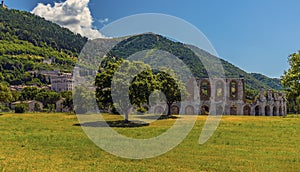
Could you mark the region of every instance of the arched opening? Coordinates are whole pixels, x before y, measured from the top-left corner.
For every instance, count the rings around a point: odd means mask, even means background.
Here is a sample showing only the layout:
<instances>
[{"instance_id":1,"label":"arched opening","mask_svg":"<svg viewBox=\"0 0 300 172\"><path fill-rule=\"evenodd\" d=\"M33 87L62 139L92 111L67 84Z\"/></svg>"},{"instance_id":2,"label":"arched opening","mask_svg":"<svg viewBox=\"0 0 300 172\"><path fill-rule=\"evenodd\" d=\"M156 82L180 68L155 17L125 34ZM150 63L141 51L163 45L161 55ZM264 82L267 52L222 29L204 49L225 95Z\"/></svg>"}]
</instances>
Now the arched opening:
<instances>
[{"instance_id":1,"label":"arched opening","mask_svg":"<svg viewBox=\"0 0 300 172\"><path fill-rule=\"evenodd\" d=\"M200 98L203 100L209 100L211 95L211 90L209 81L205 80L203 80L202 82L201 80L200 89Z\"/></svg>"},{"instance_id":2,"label":"arched opening","mask_svg":"<svg viewBox=\"0 0 300 172\"><path fill-rule=\"evenodd\" d=\"M244 115L248 115L249 117L251 110L251 108L247 105L245 105L243 109L243 113Z\"/></svg>"},{"instance_id":3,"label":"arched opening","mask_svg":"<svg viewBox=\"0 0 300 172\"><path fill-rule=\"evenodd\" d=\"M200 113L201 111L201 115L208 115L209 113L209 106L203 105L201 108Z\"/></svg>"},{"instance_id":4,"label":"arched opening","mask_svg":"<svg viewBox=\"0 0 300 172\"><path fill-rule=\"evenodd\" d=\"M283 115L282 111L282 107L280 105L279 110L279 116L283 116L282 113Z\"/></svg>"},{"instance_id":5,"label":"arched opening","mask_svg":"<svg viewBox=\"0 0 300 172\"><path fill-rule=\"evenodd\" d=\"M171 114L175 114L175 115L179 114L179 107L175 105L174 104L171 108Z\"/></svg>"},{"instance_id":6,"label":"arched opening","mask_svg":"<svg viewBox=\"0 0 300 172\"><path fill-rule=\"evenodd\" d=\"M34 111L37 112L41 111L42 109L40 104L39 103L35 103L34 106ZM59 109L60 111L61 113L63 110L63 108Z\"/></svg>"},{"instance_id":7,"label":"arched opening","mask_svg":"<svg viewBox=\"0 0 300 172\"><path fill-rule=\"evenodd\" d=\"M216 100L222 100L222 99L224 96L224 85L222 81L218 80L216 83L216 96L215 94Z\"/></svg>"},{"instance_id":8,"label":"arched opening","mask_svg":"<svg viewBox=\"0 0 300 172\"><path fill-rule=\"evenodd\" d=\"M255 116L259 116L260 114L260 108L261 107L257 106L255 108Z\"/></svg>"},{"instance_id":9,"label":"arched opening","mask_svg":"<svg viewBox=\"0 0 300 172\"><path fill-rule=\"evenodd\" d=\"M237 107L234 105L230 107L230 115L237 115Z\"/></svg>"},{"instance_id":10,"label":"arched opening","mask_svg":"<svg viewBox=\"0 0 300 172\"><path fill-rule=\"evenodd\" d=\"M278 116L277 107L275 105L273 108L273 116Z\"/></svg>"},{"instance_id":11,"label":"arched opening","mask_svg":"<svg viewBox=\"0 0 300 172\"><path fill-rule=\"evenodd\" d=\"M154 113L157 114L163 114L164 112L164 108L160 106L156 106L158 107L155 107Z\"/></svg>"},{"instance_id":12,"label":"arched opening","mask_svg":"<svg viewBox=\"0 0 300 172\"><path fill-rule=\"evenodd\" d=\"M185 109L185 114L193 115L194 113L194 107L192 106L187 106Z\"/></svg>"},{"instance_id":13,"label":"arched opening","mask_svg":"<svg viewBox=\"0 0 300 172\"><path fill-rule=\"evenodd\" d=\"M237 99L238 97L238 83L235 81L231 81L230 84L230 98L233 99Z\"/></svg>"},{"instance_id":14,"label":"arched opening","mask_svg":"<svg viewBox=\"0 0 300 172\"><path fill-rule=\"evenodd\" d=\"M270 116L271 115L270 111L270 107L269 106L265 106L265 116Z\"/></svg>"},{"instance_id":15,"label":"arched opening","mask_svg":"<svg viewBox=\"0 0 300 172\"><path fill-rule=\"evenodd\" d=\"M224 113L224 109L222 105L217 105L216 108L216 114L218 115L222 115Z\"/></svg>"}]
</instances>

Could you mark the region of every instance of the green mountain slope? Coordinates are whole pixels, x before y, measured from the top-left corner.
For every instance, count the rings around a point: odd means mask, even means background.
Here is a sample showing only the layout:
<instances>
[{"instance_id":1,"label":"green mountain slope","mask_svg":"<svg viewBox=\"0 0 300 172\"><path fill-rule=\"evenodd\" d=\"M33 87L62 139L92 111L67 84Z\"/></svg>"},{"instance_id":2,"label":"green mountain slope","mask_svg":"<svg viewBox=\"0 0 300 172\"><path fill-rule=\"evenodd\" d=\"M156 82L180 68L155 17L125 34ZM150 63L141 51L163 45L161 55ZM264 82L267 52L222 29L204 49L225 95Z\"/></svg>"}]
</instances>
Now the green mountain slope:
<instances>
[{"instance_id":1,"label":"green mountain slope","mask_svg":"<svg viewBox=\"0 0 300 172\"><path fill-rule=\"evenodd\" d=\"M172 41L162 36L150 33L145 34L136 35L122 41L112 49L109 53L109 57L127 58L133 54L143 50L156 49L166 51L176 56L184 62L188 66L189 66L191 71L195 77L203 78L201 77L208 77L207 71L205 69L203 65L197 56L201 59L208 59L213 61L218 59L218 58L201 49L190 45L186 45L181 43ZM256 75L250 74L242 70L228 62L219 58L223 66L225 74L225 77L236 78L244 78L246 82L248 88L255 89L281 89L281 85L277 80L266 77L259 77ZM212 68L215 66L211 66Z\"/></svg>"},{"instance_id":2,"label":"green mountain slope","mask_svg":"<svg viewBox=\"0 0 300 172\"><path fill-rule=\"evenodd\" d=\"M0 8L0 39L9 41L16 40L23 40L29 42L35 46L44 47L50 47L54 49L54 50L63 51L74 53L79 53L86 42L88 38L84 38L78 34L75 34L67 29L59 27L60 26L28 12L11 9L11 10Z\"/></svg>"},{"instance_id":3,"label":"green mountain slope","mask_svg":"<svg viewBox=\"0 0 300 172\"><path fill-rule=\"evenodd\" d=\"M162 36L150 33L151 34L143 34L135 36L129 37L129 38L122 41L118 44L108 53L110 57L125 58L126 58L135 53L141 51L145 50L156 49L169 52L170 53L174 55L180 59L189 67L191 71L195 76L200 78L207 77L207 73L203 65L195 53L188 48L183 44L179 42L174 42Z\"/></svg>"},{"instance_id":4,"label":"green mountain slope","mask_svg":"<svg viewBox=\"0 0 300 172\"><path fill-rule=\"evenodd\" d=\"M75 63L76 59L82 48L87 41L87 39L64 28L61 28L60 26L28 12L0 8L0 81L3 80L13 85L27 84L25 85L37 84L39 85L44 84L48 84L44 77L33 72L33 71L48 70L56 69L66 71L71 71Z\"/></svg>"},{"instance_id":5,"label":"green mountain slope","mask_svg":"<svg viewBox=\"0 0 300 172\"><path fill-rule=\"evenodd\" d=\"M11 10L0 8L0 81L4 81L14 85L24 84L28 85L33 84L48 84L43 76L33 73L34 71L47 70L52 70L56 69L64 71L71 71L81 50L87 42L87 38L83 37L42 18L27 12L15 10ZM92 52L85 57L92 63L95 58L100 58L104 55L99 44L113 44L118 41L123 40L108 53L108 57L126 58L135 53L143 50L156 49L166 51L176 56L184 62L190 69L194 76L200 78L207 77L207 72L198 57L213 59L218 58L196 47L172 41L159 35L149 33L130 37L113 39L104 41L99 41L95 40L96 43L91 46L93 50L100 50L97 55ZM245 78L248 87L255 89L265 88L282 89L278 79L272 79L259 74L250 74L221 59L223 65L226 77ZM193 49L197 54L190 50ZM82 63L78 62L83 65L89 65ZM51 58L51 64L48 63Z\"/></svg>"},{"instance_id":6,"label":"green mountain slope","mask_svg":"<svg viewBox=\"0 0 300 172\"><path fill-rule=\"evenodd\" d=\"M281 84L280 79L276 78L270 78L264 75L257 73L250 73L253 77L269 86L270 87L275 89L280 90L282 89L282 85Z\"/></svg>"}]
</instances>

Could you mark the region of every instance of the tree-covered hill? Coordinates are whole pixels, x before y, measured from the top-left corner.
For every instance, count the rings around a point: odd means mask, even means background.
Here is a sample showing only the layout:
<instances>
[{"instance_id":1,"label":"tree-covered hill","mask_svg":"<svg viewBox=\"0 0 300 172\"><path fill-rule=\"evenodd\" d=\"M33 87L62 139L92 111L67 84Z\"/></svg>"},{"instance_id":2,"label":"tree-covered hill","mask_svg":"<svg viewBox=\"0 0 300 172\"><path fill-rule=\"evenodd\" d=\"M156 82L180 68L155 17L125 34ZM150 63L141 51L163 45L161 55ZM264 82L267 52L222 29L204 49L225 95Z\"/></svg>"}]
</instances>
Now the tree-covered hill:
<instances>
[{"instance_id":1,"label":"tree-covered hill","mask_svg":"<svg viewBox=\"0 0 300 172\"><path fill-rule=\"evenodd\" d=\"M170 41L170 40L162 36L150 33L146 33L148 34L143 34L135 36L130 37L122 41L118 44L108 53L110 57L126 58L133 54L144 50L148 50L155 49L165 51L177 57L185 63L190 69L194 76L201 78L207 77L207 73L203 65L195 53L185 46L183 43Z\"/></svg>"},{"instance_id":2,"label":"tree-covered hill","mask_svg":"<svg viewBox=\"0 0 300 172\"><path fill-rule=\"evenodd\" d=\"M250 73L253 77L269 86L272 88L279 90L283 89L282 88L281 80L278 78L270 78L264 75L257 73Z\"/></svg>"},{"instance_id":3,"label":"tree-covered hill","mask_svg":"<svg viewBox=\"0 0 300 172\"><path fill-rule=\"evenodd\" d=\"M58 70L71 71L77 59L78 55L86 43L88 38L83 37L42 18L28 12L0 8L0 82L4 81L10 84L15 85L24 84L28 85L35 84L47 84L45 78L32 72L34 71L60 69ZM207 77L207 72L198 57L216 59L218 58L198 48L173 41L162 36L149 33L130 37L105 40L104 43L111 42L112 45L117 41L123 40L112 49L107 55L111 57L126 58L135 53L143 50L156 49L166 51L176 56L184 62L190 69L194 76L200 78ZM227 62L221 59L224 69L226 77L245 78L248 87L254 89L265 88L282 89L278 79L272 79L259 74L250 74ZM94 58L99 58L104 55L101 52L97 54L87 54L87 58L92 62ZM94 50L100 49L96 39L95 44L91 44ZM101 45L104 42L100 41ZM48 62L51 58L51 63Z\"/></svg>"},{"instance_id":4,"label":"tree-covered hill","mask_svg":"<svg viewBox=\"0 0 300 172\"><path fill-rule=\"evenodd\" d=\"M9 41L20 40L29 42L35 46L44 47L51 47L55 50L59 51L63 51L69 53L79 53L86 42L88 38L84 38L78 34L75 34L67 29L60 26L28 12L9 9L0 8L0 39Z\"/></svg>"},{"instance_id":5,"label":"tree-covered hill","mask_svg":"<svg viewBox=\"0 0 300 172\"><path fill-rule=\"evenodd\" d=\"M214 60L218 59L218 58L201 49L190 45L186 45L181 43L172 41L162 36L150 33L145 34L136 35L122 41L117 45L108 53L110 57L123 58L127 58L132 55L140 51L152 49L157 49L161 50L166 51L176 56L184 62L190 69L194 76L199 78L208 77L207 72L198 57L206 59ZM234 78L244 78L246 82L248 88L255 89L275 89L277 90L282 88L279 81L275 79L272 79L262 75L256 75L248 73L239 68L224 60L220 59L224 69L225 77Z\"/></svg>"},{"instance_id":6,"label":"tree-covered hill","mask_svg":"<svg viewBox=\"0 0 300 172\"><path fill-rule=\"evenodd\" d=\"M0 82L4 81L12 85L40 85L47 84L47 80L42 76L34 72L44 70L52 70L56 69L64 71L71 71L76 62L76 58L87 41L87 38L81 36L70 31L42 18L28 12L9 9L0 8Z\"/></svg>"}]
</instances>

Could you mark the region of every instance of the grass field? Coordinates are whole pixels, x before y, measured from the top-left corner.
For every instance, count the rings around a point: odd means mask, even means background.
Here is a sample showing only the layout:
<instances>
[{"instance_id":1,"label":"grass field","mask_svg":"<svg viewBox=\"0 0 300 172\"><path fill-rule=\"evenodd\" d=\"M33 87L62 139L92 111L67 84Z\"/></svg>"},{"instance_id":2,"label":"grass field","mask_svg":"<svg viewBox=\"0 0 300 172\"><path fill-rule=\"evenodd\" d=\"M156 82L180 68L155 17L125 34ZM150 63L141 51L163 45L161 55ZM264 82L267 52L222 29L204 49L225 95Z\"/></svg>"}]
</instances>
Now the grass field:
<instances>
[{"instance_id":1,"label":"grass field","mask_svg":"<svg viewBox=\"0 0 300 172\"><path fill-rule=\"evenodd\" d=\"M79 124L75 115L61 114L2 114L0 118L0 171L165 171L163 172L172 171L300 171L300 116L292 115L284 118L280 117L251 117L227 116L223 117L218 128L210 140L203 145L198 144L199 135L206 118L205 116L199 116L195 126L185 140L175 148L167 153L158 157L144 160L133 160L120 158L105 152L92 143L79 126L73 124ZM150 124L149 126L136 128L114 128L119 132L128 136L136 138L148 138L159 134L164 131L174 123L174 119L160 120ZM120 116L106 115L105 118L109 120L119 120Z\"/></svg>"}]
</instances>

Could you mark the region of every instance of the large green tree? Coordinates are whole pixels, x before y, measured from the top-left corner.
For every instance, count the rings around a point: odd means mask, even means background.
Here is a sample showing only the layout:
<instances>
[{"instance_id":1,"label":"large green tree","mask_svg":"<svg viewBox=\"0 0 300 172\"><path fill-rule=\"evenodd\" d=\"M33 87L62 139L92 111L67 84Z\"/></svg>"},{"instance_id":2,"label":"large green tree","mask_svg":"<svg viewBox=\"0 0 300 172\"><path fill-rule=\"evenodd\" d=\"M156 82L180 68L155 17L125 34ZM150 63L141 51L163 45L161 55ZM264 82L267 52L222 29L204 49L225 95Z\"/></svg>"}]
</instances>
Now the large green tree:
<instances>
[{"instance_id":1,"label":"large green tree","mask_svg":"<svg viewBox=\"0 0 300 172\"><path fill-rule=\"evenodd\" d=\"M290 66L291 67L287 70L289 71L284 71L284 75L280 78L282 79L281 81L284 87L287 92L288 102L288 109L291 113L292 112L300 113L300 68L300 51L297 53L291 54L288 59Z\"/></svg>"},{"instance_id":2,"label":"large green tree","mask_svg":"<svg viewBox=\"0 0 300 172\"><path fill-rule=\"evenodd\" d=\"M121 61L111 62L106 62L106 61L101 64L105 63L105 65L100 68L99 72L96 77L95 83L96 89L96 99L99 106L101 110L109 111L112 109L114 109L113 103L111 95L111 84L112 78L117 69L121 63Z\"/></svg>"},{"instance_id":3,"label":"large green tree","mask_svg":"<svg viewBox=\"0 0 300 172\"><path fill-rule=\"evenodd\" d=\"M128 121L128 117L129 109L133 107L138 108L144 104L148 104L148 99L150 95L154 90L156 86L154 84L154 77L151 70L150 66L145 64L142 62L137 62L135 61L131 62L127 60L124 60L119 69L114 73L114 77L112 81L112 89L113 89L111 93L113 97L115 97L114 101L114 105L125 114L125 121Z\"/></svg>"},{"instance_id":4,"label":"large green tree","mask_svg":"<svg viewBox=\"0 0 300 172\"><path fill-rule=\"evenodd\" d=\"M159 85L158 89L163 93L166 99L166 103L168 106L168 110L167 115L170 116L171 114L171 106L174 102L185 101L181 99L183 98L184 99L188 97L189 95L186 88L182 82L183 81L179 80L175 73L172 70L168 69L163 69L156 75L156 79L159 84Z\"/></svg>"},{"instance_id":5,"label":"large green tree","mask_svg":"<svg viewBox=\"0 0 300 172\"><path fill-rule=\"evenodd\" d=\"M112 109L116 108L120 111L125 115L125 121L129 121L128 117L129 109L133 107L138 108L142 107L145 104L149 104L149 97L154 90L157 86L155 78L149 65L143 64L145 63L135 61L131 62L127 60L114 61L116 62L111 61L105 64L105 66L100 69L101 72L97 75L95 83L97 87L96 95L98 103L101 109ZM113 101L113 96L115 98Z\"/></svg>"},{"instance_id":6,"label":"large green tree","mask_svg":"<svg viewBox=\"0 0 300 172\"><path fill-rule=\"evenodd\" d=\"M109 108L112 109L115 107L119 110L125 115L125 120L128 121L128 112L131 107L140 108L146 104L150 104L150 99L151 95L156 93L158 90L164 94L166 102L168 106L168 115L171 115L171 105L175 102L180 101L184 98L188 97L189 95L184 84L180 81L176 75L172 70L165 68L158 72L153 72L150 67L142 62L137 62L135 61L131 62L127 60L122 60L114 62L108 62L104 67L100 69L101 72L97 75L95 83L97 87L96 95L98 103L101 109ZM113 96L115 98L113 101Z\"/></svg>"}]
</instances>

